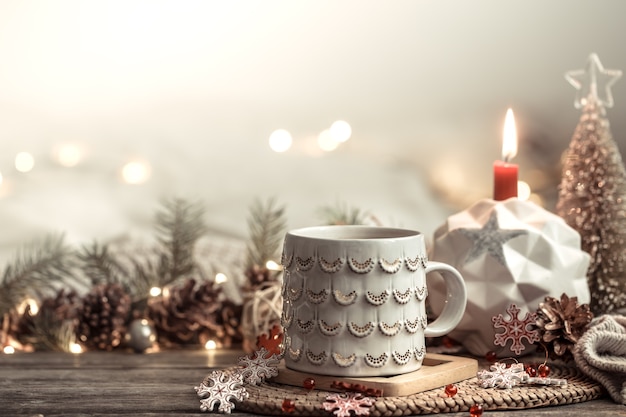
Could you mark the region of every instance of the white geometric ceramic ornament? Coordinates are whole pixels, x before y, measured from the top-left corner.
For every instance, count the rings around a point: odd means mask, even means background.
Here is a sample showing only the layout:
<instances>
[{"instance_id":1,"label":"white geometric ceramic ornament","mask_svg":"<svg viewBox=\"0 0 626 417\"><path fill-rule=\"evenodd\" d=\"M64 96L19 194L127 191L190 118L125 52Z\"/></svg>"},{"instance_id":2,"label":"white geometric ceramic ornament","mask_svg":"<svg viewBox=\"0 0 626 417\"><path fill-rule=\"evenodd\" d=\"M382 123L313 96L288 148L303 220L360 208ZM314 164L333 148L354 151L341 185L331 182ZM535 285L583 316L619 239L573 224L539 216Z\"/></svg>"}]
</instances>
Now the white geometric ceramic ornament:
<instances>
[{"instance_id":1,"label":"white geometric ceramic ornament","mask_svg":"<svg viewBox=\"0 0 626 417\"><path fill-rule=\"evenodd\" d=\"M494 345L495 332L492 318L505 313L512 303L519 308L521 318L527 313L534 313L546 296L559 297L564 293L570 296L576 296L581 304L589 302L590 296L586 278L586 274L590 259L589 255L580 249L580 235L560 217L533 203L512 198L504 201L482 200L465 210L449 217L444 225L436 230L429 259L450 264L462 273L467 287L467 305L464 317L450 336L461 343L473 354L482 356L491 351L503 351L501 347ZM433 307L439 305L445 294L443 285L437 282L429 282L429 294ZM502 355L513 356L508 346ZM533 348L524 350L521 354L535 352Z\"/></svg>"}]
</instances>

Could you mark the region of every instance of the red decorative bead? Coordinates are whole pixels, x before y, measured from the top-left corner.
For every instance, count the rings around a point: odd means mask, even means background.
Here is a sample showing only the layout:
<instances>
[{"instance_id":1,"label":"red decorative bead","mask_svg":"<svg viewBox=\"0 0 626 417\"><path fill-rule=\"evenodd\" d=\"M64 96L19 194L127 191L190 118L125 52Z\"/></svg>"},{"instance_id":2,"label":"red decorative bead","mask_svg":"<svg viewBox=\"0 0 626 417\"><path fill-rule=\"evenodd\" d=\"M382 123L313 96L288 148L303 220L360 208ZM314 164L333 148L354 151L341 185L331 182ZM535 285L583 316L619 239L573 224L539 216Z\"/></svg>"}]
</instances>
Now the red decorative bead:
<instances>
[{"instance_id":1,"label":"red decorative bead","mask_svg":"<svg viewBox=\"0 0 626 417\"><path fill-rule=\"evenodd\" d=\"M550 374L551 369L550 368L547 364L542 364L538 366L537 373L540 376L538 377L544 378L548 377Z\"/></svg>"},{"instance_id":2,"label":"red decorative bead","mask_svg":"<svg viewBox=\"0 0 626 417\"><path fill-rule=\"evenodd\" d=\"M525 372L531 377L535 377L537 374L537 370L533 367L531 365L527 365L525 368Z\"/></svg>"},{"instance_id":3,"label":"red decorative bead","mask_svg":"<svg viewBox=\"0 0 626 417\"><path fill-rule=\"evenodd\" d=\"M475 404L471 406L469 411L470 413L470 417L478 417L482 416L483 412L483 406L480 404Z\"/></svg>"},{"instance_id":4,"label":"red decorative bead","mask_svg":"<svg viewBox=\"0 0 626 417\"><path fill-rule=\"evenodd\" d=\"M293 400L285 398L282 403L282 404L281 408L283 412L288 413L293 413L295 410L295 403Z\"/></svg>"},{"instance_id":5,"label":"red decorative bead","mask_svg":"<svg viewBox=\"0 0 626 417\"><path fill-rule=\"evenodd\" d=\"M315 387L315 381L312 377L308 377L303 380L303 387L308 390L313 390Z\"/></svg>"},{"instance_id":6,"label":"red decorative bead","mask_svg":"<svg viewBox=\"0 0 626 417\"><path fill-rule=\"evenodd\" d=\"M493 363L497 361L497 353L494 351L489 351L485 356L486 360L490 362L491 363Z\"/></svg>"},{"instance_id":7,"label":"red decorative bead","mask_svg":"<svg viewBox=\"0 0 626 417\"><path fill-rule=\"evenodd\" d=\"M445 393L448 397L452 397L456 395L458 391L457 387L453 384L449 384L445 386Z\"/></svg>"},{"instance_id":8,"label":"red decorative bead","mask_svg":"<svg viewBox=\"0 0 626 417\"><path fill-rule=\"evenodd\" d=\"M457 344L457 342L453 339L448 336L444 336L442 339L442 343L444 347L449 348L455 347Z\"/></svg>"}]
</instances>

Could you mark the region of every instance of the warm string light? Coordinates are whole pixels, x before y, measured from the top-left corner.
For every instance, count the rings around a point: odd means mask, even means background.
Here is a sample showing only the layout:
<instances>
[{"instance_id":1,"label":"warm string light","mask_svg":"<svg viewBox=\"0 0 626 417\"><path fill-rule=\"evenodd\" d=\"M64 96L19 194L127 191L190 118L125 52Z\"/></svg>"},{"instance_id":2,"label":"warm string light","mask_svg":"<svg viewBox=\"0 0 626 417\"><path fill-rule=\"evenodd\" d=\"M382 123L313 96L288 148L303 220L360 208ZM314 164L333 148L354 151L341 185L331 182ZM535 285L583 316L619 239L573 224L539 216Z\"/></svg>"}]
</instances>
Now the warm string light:
<instances>
[{"instance_id":1,"label":"warm string light","mask_svg":"<svg viewBox=\"0 0 626 417\"><path fill-rule=\"evenodd\" d=\"M268 270L278 271L282 270L282 268L279 264L272 260L268 260L265 265Z\"/></svg>"},{"instance_id":2,"label":"warm string light","mask_svg":"<svg viewBox=\"0 0 626 417\"><path fill-rule=\"evenodd\" d=\"M217 347L217 343L213 340L208 340L205 344L205 349L211 351L211 350L215 350Z\"/></svg>"},{"instance_id":3,"label":"warm string light","mask_svg":"<svg viewBox=\"0 0 626 417\"><path fill-rule=\"evenodd\" d=\"M215 276L215 283L220 284L226 282L228 279L226 275L222 273L217 273Z\"/></svg>"},{"instance_id":4,"label":"warm string light","mask_svg":"<svg viewBox=\"0 0 626 417\"><path fill-rule=\"evenodd\" d=\"M77 354L81 354L83 351L82 347L80 344L73 342L71 344L70 342L69 349L70 353Z\"/></svg>"},{"instance_id":5,"label":"warm string light","mask_svg":"<svg viewBox=\"0 0 626 417\"><path fill-rule=\"evenodd\" d=\"M8 345L3 348L3 353L6 354L14 354L15 352L15 348L13 346L9 345Z\"/></svg>"},{"instance_id":6,"label":"warm string light","mask_svg":"<svg viewBox=\"0 0 626 417\"><path fill-rule=\"evenodd\" d=\"M348 122L341 120L337 120L327 129L325 129L317 135L317 148L324 152L331 152L337 149L343 143L349 140L352 134L352 128ZM271 133L269 140L269 146L274 152L281 153L285 152L291 148L293 143L292 135L286 129L278 129Z\"/></svg>"},{"instance_id":7,"label":"warm string light","mask_svg":"<svg viewBox=\"0 0 626 417\"><path fill-rule=\"evenodd\" d=\"M162 294L162 289L159 287L152 287L149 292L150 296L155 297L156 297Z\"/></svg>"}]
</instances>

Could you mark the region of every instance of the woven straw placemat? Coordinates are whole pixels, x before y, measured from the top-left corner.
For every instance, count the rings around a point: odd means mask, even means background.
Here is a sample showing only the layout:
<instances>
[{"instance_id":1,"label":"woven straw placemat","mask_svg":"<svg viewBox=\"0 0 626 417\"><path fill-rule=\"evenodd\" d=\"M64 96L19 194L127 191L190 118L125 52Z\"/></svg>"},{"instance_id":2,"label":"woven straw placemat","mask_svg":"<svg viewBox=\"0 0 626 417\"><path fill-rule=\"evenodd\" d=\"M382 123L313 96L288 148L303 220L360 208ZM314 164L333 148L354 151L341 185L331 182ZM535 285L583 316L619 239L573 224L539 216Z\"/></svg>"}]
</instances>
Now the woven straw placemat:
<instances>
[{"instance_id":1,"label":"woven straw placemat","mask_svg":"<svg viewBox=\"0 0 626 417\"><path fill-rule=\"evenodd\" d=\"M601 397L605 392L601 385L582 374L573 364L559 363L550 363L551 371L551 378L565 378L568 382L566 386L549 386L521 385L509 389L483 388L478 384L476 377L457 383L458 393L453 397L446 397L443 387L407 396L397 397L378 397L370 410L370 416L392 416L463 412L468 410L473 404L482 404L485 410L525 409L585 402ZM259 386L245 385L250 397L245 401L236 405L237 410L267 415L322 416L329 417L330 413L320 407L330 392L318 390L309 391L303 388L267 382ZM295 402L295 410L290 413L282 412L282 404L285 397Z\"/></svg>"}]
</instances>

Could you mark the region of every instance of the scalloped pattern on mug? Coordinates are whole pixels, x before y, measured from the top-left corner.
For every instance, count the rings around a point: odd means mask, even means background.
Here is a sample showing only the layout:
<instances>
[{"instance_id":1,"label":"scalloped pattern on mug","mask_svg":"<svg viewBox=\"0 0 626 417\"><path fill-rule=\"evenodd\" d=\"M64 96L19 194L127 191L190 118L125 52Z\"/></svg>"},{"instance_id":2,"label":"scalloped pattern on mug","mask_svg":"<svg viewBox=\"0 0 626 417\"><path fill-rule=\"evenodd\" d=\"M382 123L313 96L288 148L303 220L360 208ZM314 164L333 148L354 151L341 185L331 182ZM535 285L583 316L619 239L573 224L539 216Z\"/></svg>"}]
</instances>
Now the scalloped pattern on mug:
<instances>
[{"instance_id":1,"label":"scalloped pattern on mug","mask_svg":"<svg viewBox=\"0 0 626 417\"><path fill-rule=\"evenodd\" d=\"M318 326L320 330L321 333L327 336L334 336L338 334L341 330L342 326L341 323L337 322L338 323L330 324L326 323L326 321L322 320L318 320Z\"/></svg>"},{"instance_id":2,"label":"scalloped pattern on mug","mask_svg":"<svg viewBox=\"0 0 626 417\"><path fill-rule=\"evenodd\" d=\"M307 334L311 332L315 326L315 321L313 320L304 321L297 317L296 322L296 326L299 331L304 334Z\"/></svg>"},{"instance_id":3,"label":"scalloped pattern on mug","mask_svg":"<svg viewBox=\"0 0 626 417\"><path fill-rule=\"evenodd\" d=\"M428 293L426 285L421 287L416 287L415 290L416 298L420 301L422 301L427 297Z\"/></svg>"},{"instance_id":4,"label":"scalloped pattern on mug","mask_svg":"<svg viewBox=\"0 0 626 417\"><path fill-rule=\"evenodd\" d=\"M355 258L348 258L348 264L353 272L361 274L365 274L371 272L375 265L374 259L370 258L362 262L357 261Z\"/></svg>"},{"instance_id":5,"label":"scalloped pattern on mug","mask_svg":"<svg viewBox=\"0 0 626 417\"><path fill-rule=\"evenodd\" d=\"M283 309L282 313L281 314L281 324L283 328L290 328L293 321L294 316L294 312L292 308L288 308L290 309Z\"/></svg>"},{"instance_id":6,"label":"scalloped pattern on mug","mask_svg":"<svg viewBox=\"0 0 626 417\"><path fill-rule=\"evenodd\" d=\"M420 328L420 324L421 322L419 317L414 320L405 319L404 323L406 329L410 334L414 334Z\"/></svg>"},{"instance_id":7,"label":"scalloped pattern on mug","mask_svg":"<svg viewBox=\"0 0 626 417\"><path fill-rule=\"evenodd\" d=\"M419 319L422 329L425 330L428 324L428 320L427 317L420 317Z\"/></svg>"},{"instance_id":8,"label":"scalloped pattern on mug","mask_svg":"<svg viewBox=\"0 0 626 417\"><path fill-rule=\"evenodd\" d=\"M368 302L373 305L378 306L382 305L388 301L390 294L389 290L384 290L383 292L377 295L372 293L369 291L366 292L365 296Z\"/></svg>"},{"instance_id":9,"label":"scalloped pattern on mug","mask_svg":"<svg viewBox=\"0 0 626 417\"><path fill-rule=\"evenodd\" d=\"M327 273L335 273L339 271L342 267L344 263L344 261L340 258L338 258L331 262L326 260L322 257L319 257L318 261L321 270Z\"/></svg>"},{"instance_id":10,"label":"scalloped pattern on mug","mask_svg":"<svg viewBox=\"0 0 626 417\"><path fill-rule=\"evenodd\" d=\"M314 365L319 366L323 365L326 361L328 356L326 352L322 351L318 354L313 353L310 349L307 349L306 354L306 356L309 362Z\"/></svg>"},{"instance_id":11,"label":"scalloped pattern on mug","mask_svg":"<svg viewBox=\"0 0 626 417\"><path fill-rule=\"evenodd\" d=\"M354 336L362 338L366 337L372 333L376 326L371 321L362 326L358 325L352 321L347 324L348 331Z\"/></svg>"},{"instance_id":12,"label":"scalloped pattern on mug","mask_svg":"<svg viewBox=\"0 0 626 417\"><path fill-rule=\"evenodd\" d=\"M308 288L306 291L306 296L308 301L313 304L320 304L324 302L328 297L328 293L326 289L323 289L317 293Z\"/></svg>"},{"instance_id":13,"label":"scalloped pattern on mug","mask_svg":"<svg viewBox=\"0 0 626 417\"><path fill-rule=\"evenodd\" d=\"M315 263L315 261L313 257L303 258L302 258L298 256L295 257L296 265L297 269L300 271L308 271L312 269Z\"/></svg>"},{"instance_id":14,"label":"scalloped pattern on mug","mask_svg":"<svg viewBox=\"0 0 626 417\"><path fill-rule=\"evenodd\" d=\"M422 361L424 359L426 352L425 346L424 348L423 346L420 348L415 348L415 356L418 361Z\"/></svg>"},{"instance_id":15,"label":"scalloped pattern on mug","mask_svg":"<svg viewBox=\"0 0 626 417\"><path fill-rule=\"evenodd\" d=\"M357 294L354 290L347 294L345 294L341 291L337 289L336 289L334 290L333 291L333 297L336 303L337 303L343 306L347 306L355 303L357 298Z\"/></svg>"},{"instance_id":16,"label":"scalloped pattern on mug","mask_svg":"<svg viewBox=\"0 0 626 417\"><path fill-rule=\"evenodd\" d=\"M410 287L403 292L397 289L392 290L394 298L399 304L404 304L408 303L411 297L411 295L412 291Z\"/></svg>"},{"instance_id":17,"label":"scalloped pattern on mug","mask_svg":"<svg viewBox=\"0 0 626 417\"><path fill-rule=\"evenodd\" d=\"M387 336L394 336L399 333L399 332L402 328L402 321L398 321L392 325L383 322L379 322L379 328L381 332Z\"/></svg>"},{"instance_id":18,"label":"scalloped pattern on mug","mask_svg":"<svg viewBox=\"0 0 626 417\"><path fill-rule=\"evenodd\" d=\"M369 354L365 354L364 359L365 363L369 366L371 367L378 368L384 366L387 362L390 356L386 353L384 353L379 356L375 357Z\"/></svg>"},{"instance_id":19,"label":"scalloped pattern on mug","mask_svg":"<svg viewBox=\"0 0 626 417\"><path fill-rule=\"evenodd\" d=\"M421 255L418 255L413 259L407 256L405 259L405 262L408 269L413 272L417 271L421 265L420 256Z\"/></svg>"},{"instance_id":20,"label":"scalloped pattern on mug","mask_svg":"<svg viewBox=\"0 0 626 417\"><path fill-rule=\"evenodd\" d=\"M406 353L400 354L400 353L396 351L392 351L392 357L395 362L399 365L405 365L409 362L413 355L411 349L410 349L405 352Z\"/></svg>"},{"instance_id":21,"label":"scalloped pattern on mug","mask_svg":"<svg viewBox=\"0 0 626 417\"><path fill-rule=\"evenodd\" d=\"M299 300L302 295L304 291L304 281L300 281L300 288L295 288L290 286L287 291L286 297L289 301L293 302Z\"/></svg>"},{"instance_id":22,"label":"scalloped pattern on mug","mask_svg":"<svg viewBox=\"0 0 626 417\"><path fill-rule=\"evenodd\" d=\"M295 362L299 362L302 356L302 349L298 348L299 349L295 349L290 346L289 346L287 350L287 354L289 355L289 358Z\"/></svg>"},{"instance_id":23,"label":"scalloped pattern on mug","mask_svg":"<svg viewBox=\"0 0 626 417\"><path fill-rule=\"evenodd\" d=\"M287 255L283 249L283 251L281 257L281 265L285 268L283 269L287 269L291 267L293 260L293 253L288 256Z\"/></svg>"},{"instance_id":24,"label":"scalloped pattern on mug","mask_svg":"<svg viewBox=\"0 0 626 417\"><path fill-rule=\"evenodd\" d=\"M382 270L388 273L393 274L399 271L402 266L402 262L401 258L398 258L391 262L388 261L382 258L380 259L379 260L379 264Z\"/></svg>"},{"instance_id":25,"label":"scalloped pattern on mug","mask_svg":"<svg viewBox=\"0 0 626 417\"><path fill-rule=\"evenodd\" d=\"M352 366L356 361L357 356L353 353L347 357L340 354L336 352L331 352L331 356L336 365L340 367L346 368Z\"/></svg>"}]
</instances>

